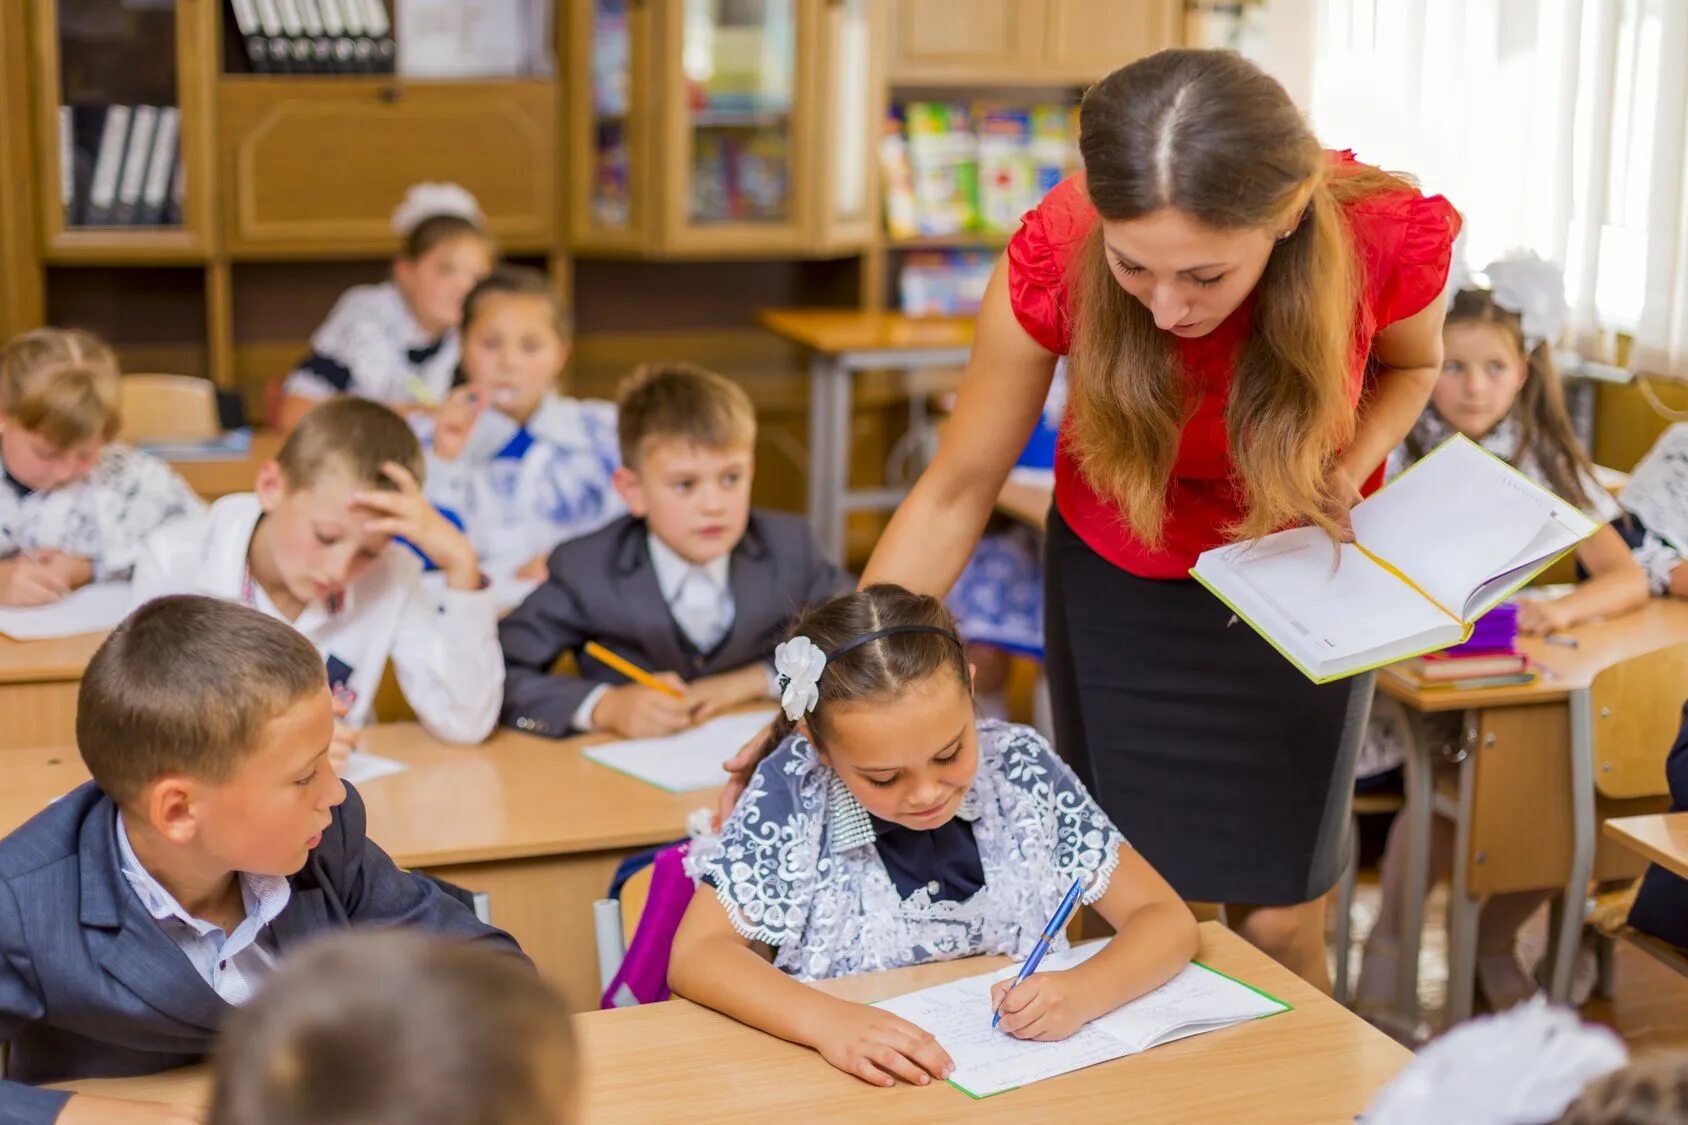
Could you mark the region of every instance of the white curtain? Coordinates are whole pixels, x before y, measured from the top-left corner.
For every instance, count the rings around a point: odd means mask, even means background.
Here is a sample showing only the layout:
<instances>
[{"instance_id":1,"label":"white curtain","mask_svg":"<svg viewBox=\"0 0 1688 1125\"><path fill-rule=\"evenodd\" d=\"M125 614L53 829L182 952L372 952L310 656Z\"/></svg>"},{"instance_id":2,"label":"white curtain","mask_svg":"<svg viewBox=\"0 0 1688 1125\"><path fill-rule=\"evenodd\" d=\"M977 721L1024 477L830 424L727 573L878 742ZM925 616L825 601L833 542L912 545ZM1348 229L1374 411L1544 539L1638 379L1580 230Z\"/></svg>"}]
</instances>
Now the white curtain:
<instances>
[{"instance_id":1,"label":"white curtain","mask_svg":"<svg viewBox=\"0 0 1688 1125\"><path fill-rule=\"evenodd\" d=\"M1326 145L1352 148L1365 161L1414 174L1428 191L1443 193L1465 214L1464 261L1476 269L1512 247L1527 247L1565 267L1576 347L1591 358L1605 359L1613 331L1632 335L1631 365L1642 370L1688 377L1688 0L1318 0L1311 117Z\"/></svg>"}]
</instances>

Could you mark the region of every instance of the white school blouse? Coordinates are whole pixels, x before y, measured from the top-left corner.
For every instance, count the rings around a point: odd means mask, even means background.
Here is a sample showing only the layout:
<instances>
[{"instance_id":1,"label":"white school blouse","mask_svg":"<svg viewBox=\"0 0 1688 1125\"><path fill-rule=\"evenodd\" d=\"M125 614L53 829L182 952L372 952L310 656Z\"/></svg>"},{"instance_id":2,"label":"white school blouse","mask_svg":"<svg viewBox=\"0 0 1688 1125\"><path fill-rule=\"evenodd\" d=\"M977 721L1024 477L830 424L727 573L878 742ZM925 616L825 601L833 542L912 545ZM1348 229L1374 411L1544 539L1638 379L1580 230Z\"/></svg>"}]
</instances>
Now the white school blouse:
<instances>
[{"instance_id":1,"label":"white school blouse","mask_svg":"<svg viewBox=\"0 0 1688 1125\"><path fill-rule=\"evenodd\" d=\"M425 494L431 503L458 518L488 575L506 579L535 557L547 555L561 542L597 531L627 511L610 480L620 463L616 411L612 403L550 395L542 400L525 427L492 408L482 412L460 457L446 462L433 453L433 417L417 415L411 422L426 450Z\"/></svg>"},{"instance_id":2,"label":"white school blouse","mask_svg":"<svg viewBox=\"0 0 1688 1125\"><path fill-rule=\"evenodd\" d=\"M284 383L285 394L323 400L343 392L397 407L415 405L419 401L408 383L414 376L438 402L449 393L460 356L460 336L455 328L433 338L420 327L395 283L356 286L344 292L311 339L311 351Z\"/></svg>"},{"instance_id":3,"label":"white school blouse","mask_svg":"<svg viewBox=\"0 0 1688 1125\"><path fill-rule=\"evenodd\" d=\"M27 490L5 473L0 473L0 561L26 549L56 550L92 560L96 582L128 578L145 537L168 522L198 516L206 510L202 501L166 462L127 446L107 443L93 472L82 482L48 490Z\"/></svg>"},{"instance_id":4,"label":"white school blouse","mask_svg":"<svg viewBox=\"0 0 1688 1125\"><path fill-rule=\"evenodd\" d=\"M880 858L869 814L802 736L791 736L759 765L719 837L693 841L687 872L711 886L738 934L775 947L774 965L799 979L815 980L982 954L1028 956L1076 875L1089 880L1080 901L1091 905L1103 896L1126 841L1066 764L1030 727L989 720L978 723L979 767L958 815L971 820L986 882L968 901L933 900L924 885L903 899ZM1066 949L1064 934L1051 948Z\"/></svg>"},{"instance_id":5,"label":"white school blouse","mask_svg":"<svg viewBox=\"0 0 1688 1125\"><path fill-rule=\"evenodd\" d=\"M322 652L338 695L349 703L348 724L365 726L388 659L393 660L402 691L424 727L439 739L460 743L480 743L494 729L502 699L504 665L498 641L496 608L490 591L427 590L421 579L422 565L415 553L394 542L339 598L309 604L292 624ZM248 577L247 552L261 509L255 494L237 494L218 500L203 518L164 529L145 542L133 576L137 604L167 593L197 593L242 602L285 621L260 585Z\"/></svg>"}]
</instances>

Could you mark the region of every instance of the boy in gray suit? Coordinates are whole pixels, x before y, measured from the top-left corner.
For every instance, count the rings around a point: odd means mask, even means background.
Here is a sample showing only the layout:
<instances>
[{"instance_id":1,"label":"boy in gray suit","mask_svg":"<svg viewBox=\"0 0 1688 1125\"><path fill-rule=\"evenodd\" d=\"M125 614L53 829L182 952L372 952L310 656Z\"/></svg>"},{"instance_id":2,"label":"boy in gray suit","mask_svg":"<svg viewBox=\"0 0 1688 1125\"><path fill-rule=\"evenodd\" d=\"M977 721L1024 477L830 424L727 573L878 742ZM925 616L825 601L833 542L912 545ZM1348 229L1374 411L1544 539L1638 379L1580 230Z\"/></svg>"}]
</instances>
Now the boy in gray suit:
<instances>
[{"instance_id":1,"label":"boy in gray suit","mask_svg":"<svg viewBox=\"0 0 1688 1125\"><path fill-rule=\"evenodd\" d=\"M25 1084L145 1074L202 1060L226 1016L256 993L277 963L315 935L355 925L413 926L515 953L516 944L419 876L403 873L366 835L363 803L326 763L336 721L323 660L310 641L285 624L249 608L201 596L171 596L145 604L113 632L93 657L79 689L76 741L93 780L68 793L0 842L0 1041L11 1049L0 1091L0 1121L21 1125L195 1120L178 1108L37 1089Z\"/></svg>"},{"instance_id":2,"label":"boy in gray suit","mask_svg":"<svg viewBox=\"0 0 1688 1125\"><path fill-rule=\"evenodd\" d=\"M756 425L752 404L741 388L722 376L686 364L641 368L623 382L618 398L618 433L622 462L612 481L631 514L594 533L559 545L548 559L548 579L499 626L506 667L503 722L523 730L559 738L578 731L603 730L634 738L671 734L735 706L779 694L768 660L798 609L848 589L848 577L823 556L802 517L750 509ZM582 650L589 640L654 673L674 687L673 695L631 682ZM551 675L549 669L565 653L574 654L578 675Z\"/></svg>"}]
</instances>

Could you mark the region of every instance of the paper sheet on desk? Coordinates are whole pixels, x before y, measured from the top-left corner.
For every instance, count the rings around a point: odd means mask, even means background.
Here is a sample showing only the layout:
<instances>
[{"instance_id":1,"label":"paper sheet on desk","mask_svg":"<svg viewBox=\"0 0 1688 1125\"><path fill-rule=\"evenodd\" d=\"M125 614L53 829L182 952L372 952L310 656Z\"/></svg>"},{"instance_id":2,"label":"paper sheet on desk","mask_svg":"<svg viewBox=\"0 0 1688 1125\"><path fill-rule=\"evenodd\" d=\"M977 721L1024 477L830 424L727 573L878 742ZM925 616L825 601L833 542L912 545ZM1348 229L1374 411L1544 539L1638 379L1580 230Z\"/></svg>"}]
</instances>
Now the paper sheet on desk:
<instances>
[{"instance_id":1,"label":"paper sheet on desk","mask_svg":"<svg viewBox=\"0 0 1688 1125\"><path fill-rule=\"evenodd\" d=\"M409 767L404 763L361 750L355 750L349 756L346 766L338 772L343 781L348 781L356 785L363 785L379 778L406 771Z\"/></svg>"},{"instance_id":2,"label":"paper sheet on desk","mask_svg":"<svg viewBox=\"0 0 1688 1125\"><path fill-rule=\"evenodd\" d=\"M104 582L87 585L46 606L28 607L0 607L0 633L17 640L53 639L112 629L126 617L133 606L133 593L128 582Z\"/></svg>"},{"instance_id":3,"label":"paper sheet on desk","mask_svg":"<svg viewBox=\"0 0 1688 1125\"><path fill-rule=\"evenodd\" d=\"M715 788L725 783L727 775L720 765L774 717L775 710L758 710L719 717L669 737L626 741L593 747L583 752L588 759L670 792L678 793Z\"/></svg>"},{"instance_id":4,"label":"paper sheet on desk","mask_svg":"<svg viewBox=\"0 0 1688 1125\"><path fill-rule=\"evenodd\" d=\"M1087 1025L1066 1040L1055 1042L1022 1041L991 1026L991 984L1015 976L1017 965L882 1001L877 1006L909 1020L934 1035L956 1063L950 1082L974 1098L985 1097L1195 1035L1289 1010L1289 1005L1199 964L1192 964L1160 988ZM1071 968L1098 952L1106 943L1098 942L1045 957L1040 970L1047 972Z\"/></svg>"}]
</instances>

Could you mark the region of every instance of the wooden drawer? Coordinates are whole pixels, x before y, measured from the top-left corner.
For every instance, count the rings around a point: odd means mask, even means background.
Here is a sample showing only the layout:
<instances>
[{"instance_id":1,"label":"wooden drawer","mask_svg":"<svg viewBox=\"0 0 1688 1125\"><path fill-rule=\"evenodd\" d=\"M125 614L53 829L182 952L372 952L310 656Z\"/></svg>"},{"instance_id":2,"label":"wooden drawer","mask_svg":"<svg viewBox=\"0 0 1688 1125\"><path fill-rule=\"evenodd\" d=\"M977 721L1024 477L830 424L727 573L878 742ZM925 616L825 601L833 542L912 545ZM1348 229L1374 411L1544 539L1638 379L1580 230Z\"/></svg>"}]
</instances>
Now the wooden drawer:
<instances>
[{"instance_id":1,"label":"wooden drawer","mask_svg":"<svg viewBox=\"0 0 1688 1125\"><path fill-rule=\"evenodd\" d=\"M543 251L553 242L558 208L554 174L555 126L554 86L547 82L418 83L386 80L240 77L219 82L218 152L226 245L232 256L385 256L396 247L389 214L411 184L427 180L455 180L476 195L503 250Z\"/></svg>"}]
</instances>

